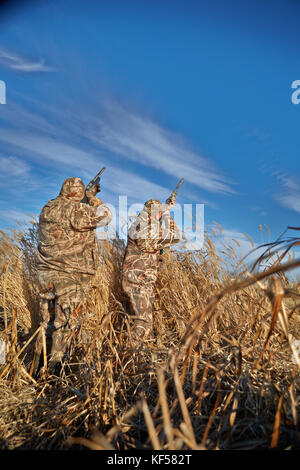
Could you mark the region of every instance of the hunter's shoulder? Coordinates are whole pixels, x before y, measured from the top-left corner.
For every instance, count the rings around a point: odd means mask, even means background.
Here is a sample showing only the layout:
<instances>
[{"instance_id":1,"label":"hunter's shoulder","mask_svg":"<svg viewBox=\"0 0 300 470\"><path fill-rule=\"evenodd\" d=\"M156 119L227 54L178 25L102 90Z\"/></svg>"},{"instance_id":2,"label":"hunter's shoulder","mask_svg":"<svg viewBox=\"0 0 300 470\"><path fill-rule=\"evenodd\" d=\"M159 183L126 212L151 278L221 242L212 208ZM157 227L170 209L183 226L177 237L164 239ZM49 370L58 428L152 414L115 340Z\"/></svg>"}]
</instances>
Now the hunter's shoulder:
<instances>
[{"instance_id":1,"label":"hunter's shoulder","mask_svg":"<svg viewBox=\"0 0 300 470\"><path fill-rule=\"evenodd\" d=\"M41 211L40 216L40 221L48 218L49 216L50 218L57 217L65 217L73 211L74 207L73 203L65 198L58 197L56 198L48 201L44 206Z\"/></svg>"}]
</instances>

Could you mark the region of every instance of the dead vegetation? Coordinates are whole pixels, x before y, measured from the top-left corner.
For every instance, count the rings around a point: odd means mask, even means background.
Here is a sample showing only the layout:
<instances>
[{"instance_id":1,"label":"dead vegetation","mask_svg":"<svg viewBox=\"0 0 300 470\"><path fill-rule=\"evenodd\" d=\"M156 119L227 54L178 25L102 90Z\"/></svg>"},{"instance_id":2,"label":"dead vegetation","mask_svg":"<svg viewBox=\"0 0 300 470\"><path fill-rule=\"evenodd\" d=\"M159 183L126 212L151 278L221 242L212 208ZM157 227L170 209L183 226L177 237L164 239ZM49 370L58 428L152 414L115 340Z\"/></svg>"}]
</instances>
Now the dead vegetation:
<instances>
[{"instance_id":1,"label":"dead vegetation","mask_svg":"<svg viewBox=\"0 0 300 470\"><path fill-rule=\"evenodd\" d=\"M119 274L124 248L123 241L101 242L101 261L88 302L87 314L81 318L78 330L74 336L60 378L35 380L31 375L34 342L39 326L38 290L35 261L36 232L33 224L27 233L16 231L9 235L2 233L0 244L0 296L1 314L0 337L7 345L6 363L0 366L0 449L114 449L118 450L141 449L300 449L299 412L299 360L294 342L300 339L299 288L288 281L284 273L300 265L300 261L277 258L275 253L268 252L268 265L263 272L251 273L244 271L233 279L222 259L216 253L213 241L207 236L205 253L167 250L162 255L154 313L156 342L142 345L138 351L131 346L130 319L124 310ZM231 260L237 273L243 266L230 246ZM44 353L44 366L48 359Z\"/></svg>"}]
</instances>

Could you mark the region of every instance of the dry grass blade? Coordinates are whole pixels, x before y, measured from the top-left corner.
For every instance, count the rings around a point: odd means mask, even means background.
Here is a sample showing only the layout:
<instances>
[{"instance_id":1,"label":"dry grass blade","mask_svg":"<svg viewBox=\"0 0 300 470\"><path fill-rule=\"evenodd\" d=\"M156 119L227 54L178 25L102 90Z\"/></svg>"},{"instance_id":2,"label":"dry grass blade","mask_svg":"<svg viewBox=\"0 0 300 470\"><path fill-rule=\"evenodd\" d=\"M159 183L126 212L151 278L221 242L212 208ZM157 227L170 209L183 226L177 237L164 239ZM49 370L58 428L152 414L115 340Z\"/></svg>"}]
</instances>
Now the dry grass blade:
<instances>
[{"instance_id":1,"label":"dry grass blade","mask_svg":"<svg viewBox=\"0 0 300 470\"><path fill-rule=\"evenodd\" d=\"M218 437L217 441L216 446L215 448L219 450L221 448L219 447L220 441L220 431L222 427L226 410L234 394L234 391L231 391L227 397L223 406L221 418L218 427ZM227 436L226 445L227 446L229 438L228 440L228 437L230 436Z\"/></svg>"},{"instance_id":2,"label":"dry grass blade","mask_svg":"<svg viewBox=\"0 0 300 470\"><path fill-rule=\"evenodd\" d=\"M159 399L162 411L163 420L164 426L164 431L167 438L168 444L168 449L173 450L175 449L174 444L173 437L174 439L172 425L169 411L167 398L166 393L166 386L164 378L164 374L163 370L159 369L157 373L158 379L159 395Z\"/></svg>"},{"instance_id":3,"label":"dry grass blade","mask_svg":"<svg viewBox=\"0 0 300 470\"><path fill-rule=\"evenodd\" d=\"M198 359L199 355L197 351L194 355L193 360L192 378L192 393L195 394L196 386L196 381L198 369Z\"/></svg>"},{"instance_id":4,"label":"dry grass blade","mask_svg":"<svg viewBox=\"0 0 300 470\"><path fill-rule=\"evenodd\" d=\"M233 401L232 408L231 412L229 416L229 428L226 440L226 446L228 446L231 436L231 434L236 418L238 407L238 398L239 397L235 396Z\"/></svg>"},{"instance_id":5,"label":"dry grass blade","mask_svg":"<svg viewBox=\"0 0 300 470\"><path fill-rule=\"evenodd\" d=\"M149 437L152 443L154 451L155 450L161 450L161 446L157 436L157 434L147 403L145 399L143 399L141 403L141 408L143 412L149 435Z\"/></svg>"},{"instance_id":6,"label":"dry grass blade","mask_svg":"<svg viewBox=\"0 0 300 470\"><path fill-rule=\"evenodd\" d=\"M269 331L262 350L258 359L256 363L256 367L258 367L260 362L267 347L272 333L274 330L279 314L284 295L284 290L281 283L279 279L273 277L273 289L271 294L272 308L272 318Z\"/></svg>"},{"instance_id":7,"label":"dry grass blade","mask_svg":"<svg viewBox=\"0 0 300 470\"><path fill-rule=\"evenodd\" d=\"M293 354L293 357L300 372L300 359L299 352L295 346L294 343L293 339L289 332L289 326L288 317L284 303L282 303L282 312L280 312L279 317L280 322L286 337L289 343L289 345Z\"/></svg>"},{"instance_id":8,"label":"dry grass blade","mask_svg":"<svg viewBox=\"0 0 300 470\"><path fill-rule=\"evenodd\" d=\"M184 394L177 367L174 365L173 367L174 381L179 401L182 414L186 427L188 431L188 436L191 441L193 444L193 446L197 446L196 441L194 433L192 424L186 403Z\"/></svg>"},{"instance_id":9,"label":"dry grass blade","mask_svg":"<svg viewBox=\"0 0 300 470\"><path fill-rule=\"evenodd\" d=\"M199 412L201 412L201 405L203 397L203 393L205 384L208 371L209 367L208 363L205 367L200 385L199 391L197 395L198 395L197 401L198 403L199 408Z\"/></svg>"},{"instance_id":10,"label":"dry grass blade","mask_svg":"<svg viewBox=\"0 0 300 470\"><path fill-rule=\"evenodd\" d=\"M297 426L297 414L296 403L294 393L294 384L292 383L289 387L289 391L291 402L291 406L293 421L293 423L296 429Z\"/></svg>"},{"instance_id":11,"label":"dry grass blade","mask_svg":"<svg viewBox=\"0 0 300 470\"><path fill-rule=\"evenodd\" d=\"M47 367L47 353L46 338L45 331L42 327L41 334L42 332L42 338L43 352L43 356L44 368L46 371Z\"/></svg>"},{"instance_id":12,"label":"dry grass blade","mask_svg":"<svg viewBox=\"0 0 300 470\"><path fill-rule=\"evenodd\" d=\"M280 428L281 412L283 401L283 396L280 396L276 413L275 418L272 436L271 445L270 443L270 448L274 448L278 446L279 436Z\"/></svg>"},{"instance_id":13,"label":"dry grass blade","mask_svg":"<svg viewBox=\"0 0 300 470\"><path fill-rule=\"evenodd\" d=\"M218 386L217 397L213 408L206 426L201 442L202 445L205 445L212 423L217 411L218 405L219 407L221 393L220 390L220 384L218 379Z\"/></svg>"}]
</instances>

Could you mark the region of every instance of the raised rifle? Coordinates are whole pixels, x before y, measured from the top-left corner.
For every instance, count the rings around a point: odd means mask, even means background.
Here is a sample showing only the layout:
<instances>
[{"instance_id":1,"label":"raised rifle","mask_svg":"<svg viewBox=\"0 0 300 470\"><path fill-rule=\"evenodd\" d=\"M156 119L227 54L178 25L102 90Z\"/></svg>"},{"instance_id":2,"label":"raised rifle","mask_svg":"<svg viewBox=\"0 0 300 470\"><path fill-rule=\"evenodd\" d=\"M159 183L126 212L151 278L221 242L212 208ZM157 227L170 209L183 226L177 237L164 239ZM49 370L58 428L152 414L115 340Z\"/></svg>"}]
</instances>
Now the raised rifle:
<instances>
[{"instance_id":1,"label":"raised rifle","mask_svg":"<svg viewBox=\"0 0 300 470\"><path fill-rule=\"evenodd\" d=\"M171 194L166 201L166 204L171 204L173 198L177 196L177 192L180 186L184 180L184 178L182 178L179 182L174 190Z\"/></svg>"},{"instance_id":2,"label":"raised rifle","mask_svg":"<svg viewBox=\"0 0 300 470\"><path fill-rule=\"evenodd\" d=\"M176 198L177 194L177 192L179 188L184 180L184 178L182 178L179 182L176 187L168 198L167 197L166 204L171 204L173 199ZM162 248L160 251L160 255L161 255L165 252L164 251ZM161 261L162 261L161 257L160 260Z\"/></svg>"},{"instance_id":3,"label":"raised rifle","mask_svg":"<svg viewBox=\"0 0 300 470\"><path fill-rule=\"evenodd\" d=\"M97 174L88 184L86 187L85 192L86 194L86 191L90 191L92 190L100 184L100 177L106 168L107 167L103 167ZM86 195L85 193L85 195L81 202L84 203L88 203L88 199ZM99 193L101 190L100 188L100 190Z\"/></svg>"}]
</instances>

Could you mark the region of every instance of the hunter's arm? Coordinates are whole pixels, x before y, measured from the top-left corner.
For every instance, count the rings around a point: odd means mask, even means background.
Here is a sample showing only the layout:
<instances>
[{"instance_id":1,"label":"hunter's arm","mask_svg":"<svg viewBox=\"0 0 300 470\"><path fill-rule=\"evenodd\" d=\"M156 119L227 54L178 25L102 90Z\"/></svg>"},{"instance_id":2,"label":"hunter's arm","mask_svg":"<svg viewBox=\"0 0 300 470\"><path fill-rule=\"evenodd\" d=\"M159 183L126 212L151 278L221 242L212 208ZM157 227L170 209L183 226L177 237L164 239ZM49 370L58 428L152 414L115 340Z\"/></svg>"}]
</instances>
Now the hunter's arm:
<instances>
[{"instance_id":1,"label":"hunter's arm","mask_svg":"<svg viewBox=\"0 0 300 470\"><path fill-rule=\"evenodd\" d=\"M101 203L98 207L82 203L78 203L75 208L71 216L71 224L75 230L81 231L85 231L109 224L112 218L111 212L108 207Z\"/></svg>"}]
</instances>

